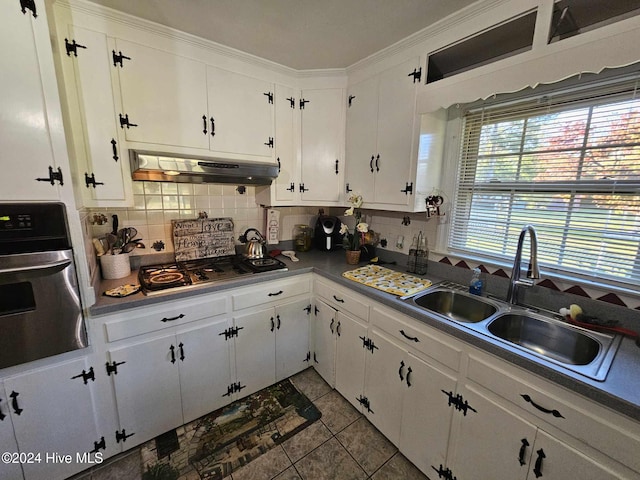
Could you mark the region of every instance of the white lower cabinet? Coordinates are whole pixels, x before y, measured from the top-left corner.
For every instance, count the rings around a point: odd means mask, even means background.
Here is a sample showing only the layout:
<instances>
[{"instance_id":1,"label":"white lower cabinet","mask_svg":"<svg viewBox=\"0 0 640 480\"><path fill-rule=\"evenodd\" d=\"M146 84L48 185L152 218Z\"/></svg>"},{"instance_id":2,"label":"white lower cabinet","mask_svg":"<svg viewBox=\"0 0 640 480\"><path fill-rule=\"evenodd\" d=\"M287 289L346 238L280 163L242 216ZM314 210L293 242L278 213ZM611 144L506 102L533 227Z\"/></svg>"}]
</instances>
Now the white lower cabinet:
<instances>
[{"instance_id":1,"label":"white lower cabinet","mask_svg":"<svg viewBox=\"0 0 640 480\"><path fill-rule=\"evenodd\" d=\"M469 480L481 478L490 478L496 480L520 480L541 478L555 480L565 480L571 478L586 480L613 480L621 477L566 442L554 437L523 418L519 410L504 407L472 386L468 386L461 392L464 398L473 409L468 411L460 420L453 454L448 469L459 480Z\"/></svg>"},{"instance_id":2,"label":"white lower cabinet","mask_svg":"<svg viewBox=\"0 0 640 480\"><path fill-rule=\"evenodd\" d=\"M336 346L335 337L336 311L321 300L316 299L314 307L313 334L313 350L311 355L314 368L327 383L334 388L335 385L335 358Z\"/></svg>"},{"instance_id":3,"label":"white lower cabinet","mask_svg":"<svg viewBox=\"0 0 640 480\"><path fill-rule=\"evenodd\" d=\"M175 333L140 341L121 347L110 348L108 353L110 361L121 430L117 436L123 444L125 449L139 444L218 408L229 402L225 399L231 376L229 346L225 339L224 332L228 327L228 319L221 319L206 325L182 330Z\"/></svg>"},{"instance_id":4,"label":"white lower cabinet","mask_svg":"<svg viewBox=\"0 0 640 480\"><path fill-rule=\"evenodd\" d=\"M352 404L358 408L362 408L362 396L364 389L364 377L366 357L369 351L366 347L367 327L365 323L339 311L336 314L336 324L335 328L336 348L335 388Z\"/></svg>"},{"instance_id":5,"label":"white lower cabinet","mask_svg":"<svg viewBox=\"0 0 640 480\"><path fill-rule=\"evenodd\" d=\"M0 477L4 479L18 479L23 477L28 480L45 480L64 479L99 462L104 449L106 432L99 432L97 427L94 391L94 381L100 381L99 373L90 366L87 358L80 358L3 379L4 390L0 389L0 445L2 452L10 452L19 463L0 463Z\"/></svg>"}]
</instances>

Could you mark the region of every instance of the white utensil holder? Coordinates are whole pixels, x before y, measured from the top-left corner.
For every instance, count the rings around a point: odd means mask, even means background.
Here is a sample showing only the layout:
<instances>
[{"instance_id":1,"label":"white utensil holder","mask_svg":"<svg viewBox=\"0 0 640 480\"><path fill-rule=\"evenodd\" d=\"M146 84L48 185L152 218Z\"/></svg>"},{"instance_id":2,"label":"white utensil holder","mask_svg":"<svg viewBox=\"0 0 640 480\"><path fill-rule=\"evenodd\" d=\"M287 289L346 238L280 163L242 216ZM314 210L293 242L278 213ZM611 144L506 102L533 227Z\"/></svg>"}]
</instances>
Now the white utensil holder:
<instances>
[{"instance_id":1,"label":"white utensil holder","mask_svg":"<svg viewBox=\"0 0 640 480\"><path fill-rule=\"evenodd\" d=\"M114 255L107 254L100 256L100 260L102 271L102 275L104 279L117 279L126 277L130 275L131 271L130 263L128 254L122 253Z\"/></svg>"}]
</instances>

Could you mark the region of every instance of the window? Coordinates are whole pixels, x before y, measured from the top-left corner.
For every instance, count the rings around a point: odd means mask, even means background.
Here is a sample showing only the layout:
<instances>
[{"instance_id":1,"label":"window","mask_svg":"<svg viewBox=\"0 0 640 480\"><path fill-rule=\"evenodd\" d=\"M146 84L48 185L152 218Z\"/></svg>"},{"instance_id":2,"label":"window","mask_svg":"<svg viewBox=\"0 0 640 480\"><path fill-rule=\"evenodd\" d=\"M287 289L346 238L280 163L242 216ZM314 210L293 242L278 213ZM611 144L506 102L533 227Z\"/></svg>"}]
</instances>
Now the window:
<instances>
[{"instance_id":1,"label":"window","mask_svg":"<svg viewBox=\"0 0 640 480\"><path fill-rule=\"evenodd\" d=\"M538 234L538 259L544 267L565 273L583 275L623 284L637 285L640 280L640 90L638 77L522 101L470 110L465 113L457 191L455 196L449 248L455 252L512 261L520 231L525 224L534 224Z\"/></svg>"}]
</instances>

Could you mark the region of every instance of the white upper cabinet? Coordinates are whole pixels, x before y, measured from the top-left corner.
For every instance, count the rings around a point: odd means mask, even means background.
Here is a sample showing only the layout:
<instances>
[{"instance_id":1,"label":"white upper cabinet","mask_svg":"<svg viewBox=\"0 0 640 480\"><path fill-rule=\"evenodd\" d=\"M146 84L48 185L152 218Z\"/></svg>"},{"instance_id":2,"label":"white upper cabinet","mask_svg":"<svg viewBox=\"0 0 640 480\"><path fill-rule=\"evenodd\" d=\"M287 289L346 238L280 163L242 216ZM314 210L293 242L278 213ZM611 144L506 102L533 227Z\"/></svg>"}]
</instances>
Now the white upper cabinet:
<instances>
[{"instance_id":1,"label":"white upper cabinet","mask_svg":"<svg viewBox=\"0 0 640 480\"><path fill-rule=\"evenodd\" d=\"M122 100L121 111L117 112L119 125L124 130L126 141L205 149L209 148L209 125L207 105L206 65L188 58L124 40L116 39L117 51L128 57L118 71Z\"/></svg>"},{"instance_id":2,"label":"white upper cabinet","mask_svg":"<svg viewBox=\"0 0 640 480\"><path fill-rule=\"evenodd\" d=\"M420 123L416 114L416 91L419 84L420 58L413 58L349 87L347 108L346 151L347 170L346 175L347 190L362 193L366 207L402 211L425 210L424 197L429 194L428 188L433 188L433 183L425 182L425 170L419 167L426 161L418 156L418 145ZM434 141L441 144L443 140L443 131Z\"/></svg>"},{"instance_id":3,"label":"white upper cabinet","mask_svg":"<svg viewBox=\"0 0 640 480\"><path fill-rule=\"evenodd\" d=\"M279 174L271 186L262 189L272 194L273 201L268 200L263 203L271 205L290 204L299 199L298 184L300 176L300 164L297 152L297 145L295 131L297 124L296 120L298 116L297 103L299 96L293 88L280 85L275 85L275 150L276 160L279 167Z\"/></svg>"},{"instance_id":4,"label":"white upper cabinet","mask_svg":"<svg viewBox=\"0 0 640 480\"><path fill-rule=\"evenodd\" d=\"M129 164L126 152L119 137L119 128L114 102L115 97L111 76L117 76L116 68L120 68L119 64L114 65L115 47L112 40L102 33L67 24L66 42L59 41L59 56L65 83L68 106L67 113L70 136L70 153L74 164L76 191L79 202L86 206L128 206L127 199L132 199ZM66 53L68 42L76 43L75 53Z\"/></svg>"},{"instance_id":5,"label":"white upper cabinet","mask_svg":"<svg viewBox=\"0 0 640 480\"><path fill-rule=\"evenodd\" d=\"M244 154L257 160L272 161L274 148L274 84L265 81L210 66L207 68L208 110L210 119L210 149L214 152Z\"/></svg>"},{"instance_id":6,"label":"white upper cabinet","mask_svg":"<svg viewBox=\"0 0 640 480\"><path fill-rule=\"evenodd\" d=\"M20 1L0 1L0 40L3 46L0 56L2 63L2 74L0 78L0 147L2 154L2 173L0 177L0 200L50 200L59 198L58 186L72 183L65 175L67 166L56 164L50 132L50 121L48 109L48 88L52 85L57 96L55 77L46 77L54 73L44 1L36 0L33 12L25 8L22 13Z\"/></svg>"}]
</instances>

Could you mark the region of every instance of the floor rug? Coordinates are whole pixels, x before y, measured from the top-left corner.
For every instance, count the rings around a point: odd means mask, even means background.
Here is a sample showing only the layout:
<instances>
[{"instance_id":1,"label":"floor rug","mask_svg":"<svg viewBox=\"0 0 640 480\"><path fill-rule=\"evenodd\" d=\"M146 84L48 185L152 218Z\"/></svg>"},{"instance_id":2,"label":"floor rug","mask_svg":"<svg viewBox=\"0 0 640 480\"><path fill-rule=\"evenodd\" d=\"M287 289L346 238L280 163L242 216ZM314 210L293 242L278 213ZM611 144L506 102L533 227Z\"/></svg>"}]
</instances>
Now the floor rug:
<instances>
[{"instance_id":1,"label":"floor rug","mask_svg":"<svg viewBox=\"0 0 640 480\"><path fill-rule=\"evenodd\" d=\"M297 390L291 381L287 379L209 414L179 428L166 433L143 445L141 451L143 479L175 479L194 471L204 480L221 480L236 470L302 430L320 418L321 414L309 399Z\"/></svg>"}]
</instances>

